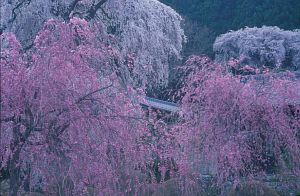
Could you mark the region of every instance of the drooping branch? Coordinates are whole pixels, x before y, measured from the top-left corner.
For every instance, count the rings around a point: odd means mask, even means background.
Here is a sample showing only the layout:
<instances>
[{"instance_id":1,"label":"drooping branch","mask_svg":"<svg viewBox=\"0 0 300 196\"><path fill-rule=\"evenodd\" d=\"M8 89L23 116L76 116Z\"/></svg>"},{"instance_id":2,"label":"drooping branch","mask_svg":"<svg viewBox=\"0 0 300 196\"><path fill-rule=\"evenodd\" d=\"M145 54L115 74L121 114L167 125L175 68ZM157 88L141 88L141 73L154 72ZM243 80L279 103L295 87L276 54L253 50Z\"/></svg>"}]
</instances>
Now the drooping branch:
<instances>
[{"instance_id":1,"label":"drooping branch","mask_svg":"<svg viewBox=\"0 0 300 196\"><path fill-rule=\"evenodd\" d=\"M8 21L11 23L13 23L15 20L17 16L16 10L18 10L23 4L27 2L27 4L30 4L31 0L24 0L20 2L16 5L17 6L13 8L12 11L12 18Z\"/></svg>"},{"instance_id":2,"label":"drooping branch","mask_svg":"<svg viewBox=\"0 0 300 196\"><path fill-rule=\"evenodd\" d=\"M72 163L71 171L74 175L70 177L75 186L80 187L75 194L82 195L85 188L80 181L79 176L87 179L94 175L87 168L93 167L105 176L99 175L95 176L96 190L109 189L114 180L114 176L119 170L118 162L111 162L107 165L107 144L111 142L118 151L122 150L127 155L122 158L126 164L140 158L139 151L135 151L138 137L147 129L142 116L142 111L138 104L132 104L129 93L133 92L122 88L120 81L116 79L114 63L111 59L120 58L119 54L112 52L112 48L99 39L94 39L96 34L83 19L73 17L69 23L53 20L48 21L45 25L52 25L56 27L54 33L42 28L34 43L36 50L25 53L29 57L22 59L22 65L31 64L29 69L24 66L20 66L20 57L26 51L20 50L21 46L15 36L3 38L12 40L4 50L7 61L1 59L1 63L5 64L5 69L1 69L1 105L6 107L1 107L1 135L0 139L1 169L7 167L11 172L11 196L21 188L21 183L27 183L27 178L23 178L21 171L29 169L25 164L30 163L31 171L42 171L38 174L48 184L52 183L52 179L47 179L53 175L51 168L56 169L59 179L65 170L64 165ZM74 42L78 35L73 31L78 24L81 28L85 38L95 43L85 43L83 47L77 47ZM92 57L100 62L105 73L101 74L95 69L91 68L94 62L86 61ZM95 10L106 1L100 1L97 5L93 5ZM123 167L130 172L134 167ZM81 1L70 0L75 3ZM68 36L72 39L64 39ZM99 146L95 150L95 144Z\"/></svg>"},{"instance_id":3,"label":"drooping branch","mask_svg":"<svg viewBox=\"0 0 300 196\"><path fill-rule=\"evenodd\" d=\"M89 14L85 17L86 20L89 21L94 18L97 12L101 7L102 5L108 1L109 0L100 0L97 4L92 6L87 13Z\"/></svg>"},{"instance_id":4,"label":"drooping branch","mask_svg":"<svg viewBox=\"0 0 300 196\"><path fill-rule=\"evenodd\" d=\"M73 12L76 6L81 0L74 0L68 7L67 11L63 14L63 18L67 21L71 20L70 19L70 16L72 12Z\"/></svg>"}]
</instances>

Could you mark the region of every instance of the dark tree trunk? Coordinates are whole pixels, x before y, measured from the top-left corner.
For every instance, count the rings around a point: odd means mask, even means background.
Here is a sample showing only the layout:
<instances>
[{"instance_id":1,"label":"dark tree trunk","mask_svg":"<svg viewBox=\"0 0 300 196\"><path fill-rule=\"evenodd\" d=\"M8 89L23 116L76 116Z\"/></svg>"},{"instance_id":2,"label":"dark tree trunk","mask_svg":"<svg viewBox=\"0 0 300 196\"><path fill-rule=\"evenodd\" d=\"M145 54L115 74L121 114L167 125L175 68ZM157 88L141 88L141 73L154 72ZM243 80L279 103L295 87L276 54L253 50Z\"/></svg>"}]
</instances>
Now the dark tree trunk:
<instances>
[{"instance_id":1,"label":"dark tree trunk","mask_svg":"<svg viewBox=\"0 0 300 196\"><path fill-rule=\"evenodd\" d=\"M21 141L20 125L19 122L15 122L15 125L13 129L13 141L11 144L10 148L12 153L8 163L8 168L10 176L10 181L9 186L10 184L9 191L9 196L17 196L21 183L20 176L21 168L20 159L20 155L22 147L22 145L20 145Z\"/></svg>"},{"instance_id":2,"label":"dark tree trunk","mask_svg":"<svg viewBox=\"0 0 300 196\"><path fill-rule=\"evenodd\" d=\"M18 164L19 162L19 157L21 149L22 148L17 148L10 161L9 162L9 166L10 182L9 195L12 196L17 196L21 184L20 181L20 165Z\"/></svg>"}]
</instances>

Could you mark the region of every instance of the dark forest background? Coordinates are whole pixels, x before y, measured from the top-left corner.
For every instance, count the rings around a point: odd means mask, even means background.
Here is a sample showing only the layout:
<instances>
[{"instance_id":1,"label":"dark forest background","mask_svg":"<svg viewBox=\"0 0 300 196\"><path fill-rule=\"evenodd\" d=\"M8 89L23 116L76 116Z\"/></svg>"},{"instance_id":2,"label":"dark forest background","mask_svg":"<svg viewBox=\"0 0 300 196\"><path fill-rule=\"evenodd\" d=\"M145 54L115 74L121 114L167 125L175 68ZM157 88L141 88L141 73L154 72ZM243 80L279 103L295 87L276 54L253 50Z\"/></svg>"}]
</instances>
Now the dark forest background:
<instances>
[{"instance_id":1,"label":"dark forest background","mask_svg":"<svg viewBox=\"0 0 300 196\"><path fill-rule=\"evenodd\" d=\"M187 43L184 50L184 56L186 57L192 54L206 54L213 58L213 53L212 46L215 39L218 35L228 32L230 30L237 30L246 26L250 27L273 26L277 26L285 30L300 29L300 0L219 0L159 0L162 2L170 6L182 15L185 20L184 29L188 39Z\"/></svg>"}]
</instances>

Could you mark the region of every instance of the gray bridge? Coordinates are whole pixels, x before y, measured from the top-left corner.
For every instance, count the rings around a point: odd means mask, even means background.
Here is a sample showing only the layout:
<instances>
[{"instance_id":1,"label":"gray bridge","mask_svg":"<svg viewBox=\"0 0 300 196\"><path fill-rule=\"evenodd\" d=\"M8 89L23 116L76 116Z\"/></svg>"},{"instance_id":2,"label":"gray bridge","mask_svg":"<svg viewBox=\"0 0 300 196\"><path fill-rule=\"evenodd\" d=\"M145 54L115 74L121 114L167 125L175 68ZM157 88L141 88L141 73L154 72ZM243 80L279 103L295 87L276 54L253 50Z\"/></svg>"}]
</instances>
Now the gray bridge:
<instances>
[{"instance_id":1,"label":"gray bridge","mask_svg":"<svg viewBox=\"0 0 300 196\"><path fill-rule=\"evenodd\" d=\"M161 100L153 98L147 97L146 97L143 103L140 103L149 107L151 107L156 108L162 110L171 112L175 112L179 111L179 106L175 103Z\"/></svg>"},{"instance_id":2,"label":"gray bridge","mask_svg":"<svg viewBox=\"0 0 300 196\"><path fill-rule=\"evenodd\" d=\"M143 103L140 104L150 107L151 107L162 110L171 112L175 112L179 111L179 105L175 103L171 102L165 101L158 99L147 97L146 97ZM281 78L288 77L289 72L280 72L282 73L268 74L270 75L261 74L244 76L241 78L241 82L245 83L250 80L253 80L260 81L263 83L269 80L271 78L269 77ZM295 71L297 72L292 72L297 80L300 80L300 71ZM300 100L296 102L300 104ZM300 95L300 90L299 92L299 97Z\"/></svg>"}]
</instances>

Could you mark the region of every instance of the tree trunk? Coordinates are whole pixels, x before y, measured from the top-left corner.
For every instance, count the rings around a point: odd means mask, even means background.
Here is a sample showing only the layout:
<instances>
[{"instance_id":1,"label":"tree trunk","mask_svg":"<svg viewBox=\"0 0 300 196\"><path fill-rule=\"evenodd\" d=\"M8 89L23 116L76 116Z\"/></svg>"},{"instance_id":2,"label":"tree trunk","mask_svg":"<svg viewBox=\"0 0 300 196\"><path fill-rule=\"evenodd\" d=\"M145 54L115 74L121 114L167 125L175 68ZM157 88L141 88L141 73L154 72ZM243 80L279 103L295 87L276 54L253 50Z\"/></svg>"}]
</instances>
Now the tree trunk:
<instances>
[{"instance_id":1,"label":"tree trunk","mask_svg":"<svg viewBox=\"0 0 300 196\"><path fill-rule=\"evenodd\" d=\"M9 196L17 196L19 190L20 184L21 186L20 179L20 170L19 157L21 149L22 148L17 148L13 156L9 162L9 167L10 181Z\"/></svg>"}]
</instances>

